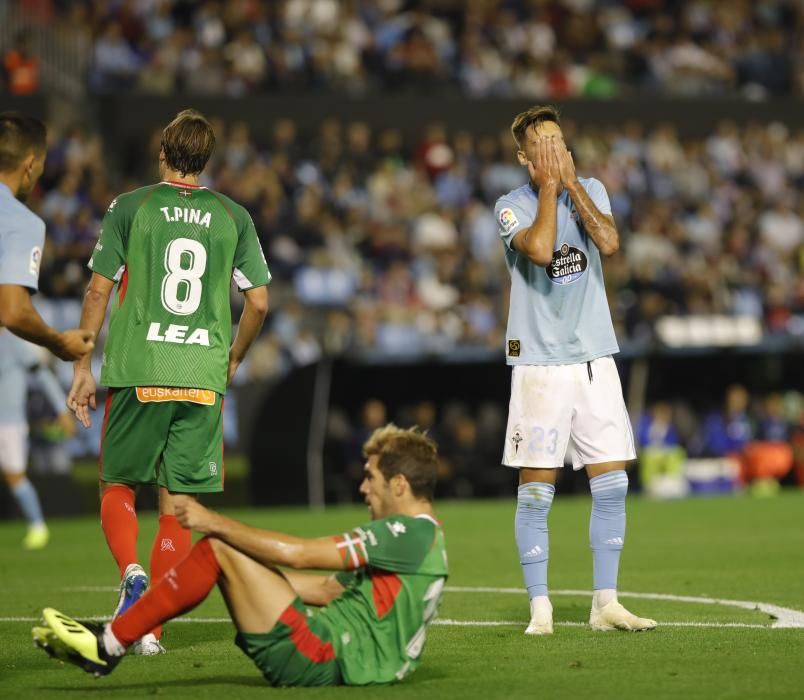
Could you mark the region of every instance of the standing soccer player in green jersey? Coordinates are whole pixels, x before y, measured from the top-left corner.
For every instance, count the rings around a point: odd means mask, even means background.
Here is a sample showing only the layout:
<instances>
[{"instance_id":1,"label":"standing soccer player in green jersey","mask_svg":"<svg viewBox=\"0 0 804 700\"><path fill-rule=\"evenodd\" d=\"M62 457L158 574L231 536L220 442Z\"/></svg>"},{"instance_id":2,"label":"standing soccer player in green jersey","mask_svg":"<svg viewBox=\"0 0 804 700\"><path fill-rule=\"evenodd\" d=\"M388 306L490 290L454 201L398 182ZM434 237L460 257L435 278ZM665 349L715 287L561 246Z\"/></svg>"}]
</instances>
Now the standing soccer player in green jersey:
<instances>
[{"instance_id":1,"label":"standing soccer player in green jersey","mask_svg":"<svg viewBox=\"0 0 804 700\"><path fill-rule=\"evenodd\" d=\"M252 220L244 208L223 195L199 185L199 177L215 147L215 137L209 121L194 110L184 110L164 129L159 157L161 182L119 196L109 205L89 267L94 271L83 304L80 328L99 333L113 288L117 283L99 381L108 387L101 440L101 521L106 540L121 572L120 596L115 616L122 614L147 589L148 579L137 555L138 528L134 503L136 486L158 483L160 520L150 559L150 579L155 582L191 551L190 533L179 525L174 512L178 503L199 493L223 490L222 406L225 389L262 326L268 307L267 285L271 278ZM85 427L90 426L89 409L96 408L96 385L88 356L76 362L68 404ZM234 343L231 336L230 288L232 277L246 298ZM140 654L162 653L158 627L134 648Z\"/></svg>"},{"instance_id":2,"label":"standing soccer player in green jersey","mask_svg":"<svg viewBox=\"0 0 804 700\"><path fill-rule=\"evenodd\" d=\"M427 624L434 618L447 575L447 560L442 529L433 512L432 499L436 481L437 455L435 444L417 429L404 430L391 424L374 431L365 444L365 476L360 488L374 520L339 536L305 540L285 534L259 530L209 511L195 501L185 501L176 508L181 524L206 535L183 560L124 614L106 625L78 622L52 609L43 610L47 627L33 628L34 641L50 655L75 664L94 675L110 674L131 644L150 628L197 606L217 583L238 631L236 642L273 685L363 685L401 680L418 668L424 648ZM276 568L338 570L333 576L280 570ZM306 605L324 606L313 614Z\"/></svg>"}]
</instances>

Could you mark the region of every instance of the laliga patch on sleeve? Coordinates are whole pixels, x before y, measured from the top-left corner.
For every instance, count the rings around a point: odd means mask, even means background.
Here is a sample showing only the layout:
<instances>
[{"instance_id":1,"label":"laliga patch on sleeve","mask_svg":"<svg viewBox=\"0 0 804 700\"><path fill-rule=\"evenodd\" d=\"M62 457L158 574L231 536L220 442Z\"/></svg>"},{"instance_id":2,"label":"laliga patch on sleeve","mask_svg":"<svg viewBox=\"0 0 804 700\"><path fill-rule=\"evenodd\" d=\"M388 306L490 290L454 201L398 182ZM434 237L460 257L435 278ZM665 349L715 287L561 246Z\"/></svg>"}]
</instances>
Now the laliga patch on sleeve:
<instances>
[{"instance_id":1,"label":"laliga patch on sleeve","mask_svg":"<svg viewBox=\"0 0 804 700\"><path fill-rule=\"evenodd\" d=\"M29 273L34 276L38 277L42 254L42 250L39 246L34 246L31 251L29 266Z\"/></svg>"},{"instance_id":2,"label":"laliga patch on sleeve","mask_svg":"<svg viewBox=\"0 0 804 700\"><path fill-rule=\"evenodd\" d=\"M505 233L509 233L517 227L520 223L513 210L509 208L504 208L499 213L499 222L502 229Z\"/></svg>"}]
</instances>

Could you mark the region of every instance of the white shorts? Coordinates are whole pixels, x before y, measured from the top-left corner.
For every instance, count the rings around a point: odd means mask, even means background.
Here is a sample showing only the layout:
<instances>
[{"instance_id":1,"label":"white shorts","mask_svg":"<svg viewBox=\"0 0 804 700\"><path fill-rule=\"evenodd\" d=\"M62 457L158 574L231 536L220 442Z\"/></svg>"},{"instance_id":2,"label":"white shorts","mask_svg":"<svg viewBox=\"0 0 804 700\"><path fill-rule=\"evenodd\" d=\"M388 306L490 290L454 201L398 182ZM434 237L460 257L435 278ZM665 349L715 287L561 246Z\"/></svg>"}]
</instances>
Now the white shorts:
<instances>
[{"instance_id":1,"label":"white shorts","mask_svg":"<svg viewBox=\"0 0 804 700\"><path fill-rule=\"evenodd\" d=\"M579 470L586 465L615 461L628 461L636 458L632 427L624 402L619 375L614 360L609 356L586 363L567 365L515 365L512 370L512 383L503 464L515 468L562 468L569 447L574 470Z\"/></svg>"},{"instance_id":2,"label":"white shorts","mask_svg":"<svg viewBox=\"0 0 804 700\"><path fill-rule=\"evenodd\" d=\"M10 423L8 424L0 424L0 468L4 474L21 474L26 471L28 452L28 425L24 423Z\"/></svg>"}]
</instances>

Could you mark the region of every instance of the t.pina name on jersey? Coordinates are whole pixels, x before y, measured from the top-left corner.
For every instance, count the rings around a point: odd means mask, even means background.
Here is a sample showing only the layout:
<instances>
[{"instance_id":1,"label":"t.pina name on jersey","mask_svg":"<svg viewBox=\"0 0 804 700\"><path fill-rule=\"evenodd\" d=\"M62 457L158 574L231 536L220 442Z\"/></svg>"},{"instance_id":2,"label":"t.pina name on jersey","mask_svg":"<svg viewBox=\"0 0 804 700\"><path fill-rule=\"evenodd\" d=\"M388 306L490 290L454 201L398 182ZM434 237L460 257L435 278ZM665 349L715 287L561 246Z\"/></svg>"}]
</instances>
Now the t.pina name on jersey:
<instances>
[{"instance_id":1,"label":"t.pina name on jersey","mask_svg":"<svg viewBox=\"0 0 804 700\"><path fill-rule=\"evenodd\" d=\"M170 324L162 331L160 322L152 322L150 324L146 340L156 342L162 342L182 344L197 344L209 347L210 346L208 329L202 328L194 329L188 336L189 326L174 324Z\"/></svg>"},{"instance_id":2,"label":"t.pina name on jersey","mask_svg":"<svg viewBox=\"0 0 804 700\"><path fill-rule=\"evenodd\" d=\"M202 217L202 210L183 207L161 207L160 210L164 215L167 222L181 222L200 225L209 228L211 221L211 212L204 212Z\"/></svg>"}]
</instances>

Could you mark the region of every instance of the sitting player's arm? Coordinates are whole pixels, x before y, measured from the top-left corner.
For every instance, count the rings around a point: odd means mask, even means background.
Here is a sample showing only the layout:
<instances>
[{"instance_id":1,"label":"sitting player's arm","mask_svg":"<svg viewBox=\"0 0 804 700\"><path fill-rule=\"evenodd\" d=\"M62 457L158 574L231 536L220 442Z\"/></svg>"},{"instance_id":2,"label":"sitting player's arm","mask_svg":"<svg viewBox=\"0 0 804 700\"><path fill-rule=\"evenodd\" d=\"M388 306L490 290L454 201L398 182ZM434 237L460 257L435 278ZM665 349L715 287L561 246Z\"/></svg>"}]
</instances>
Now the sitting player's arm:
<instances>
[{"instance_id":1,"label":"sitting player's arm","mask_svg":"<svg viewBox=\"0 0 804 700\"><path fill-rule=\"evenodd\" d=\"M282 573L305 604L319 606L327 605L343 593L345 589L334 575L318 574L285 570Z\"/></svg>"},{"instance_id":2,"label":"sitting player's arm","mask_svg":"<svg viewBox=\"0 0 804 700\"><path fill-rule=\"evenodd\" d=\"M193 499L182 499L182 503L176 505L176 517L183 527L217 538L255 560L267 566L281 566L293 569L310 569L341 570L355 568L344 554L335 537L309 539L301 538L277 532L258 529L209 510Z\"/></svg>"}]
</instances>

